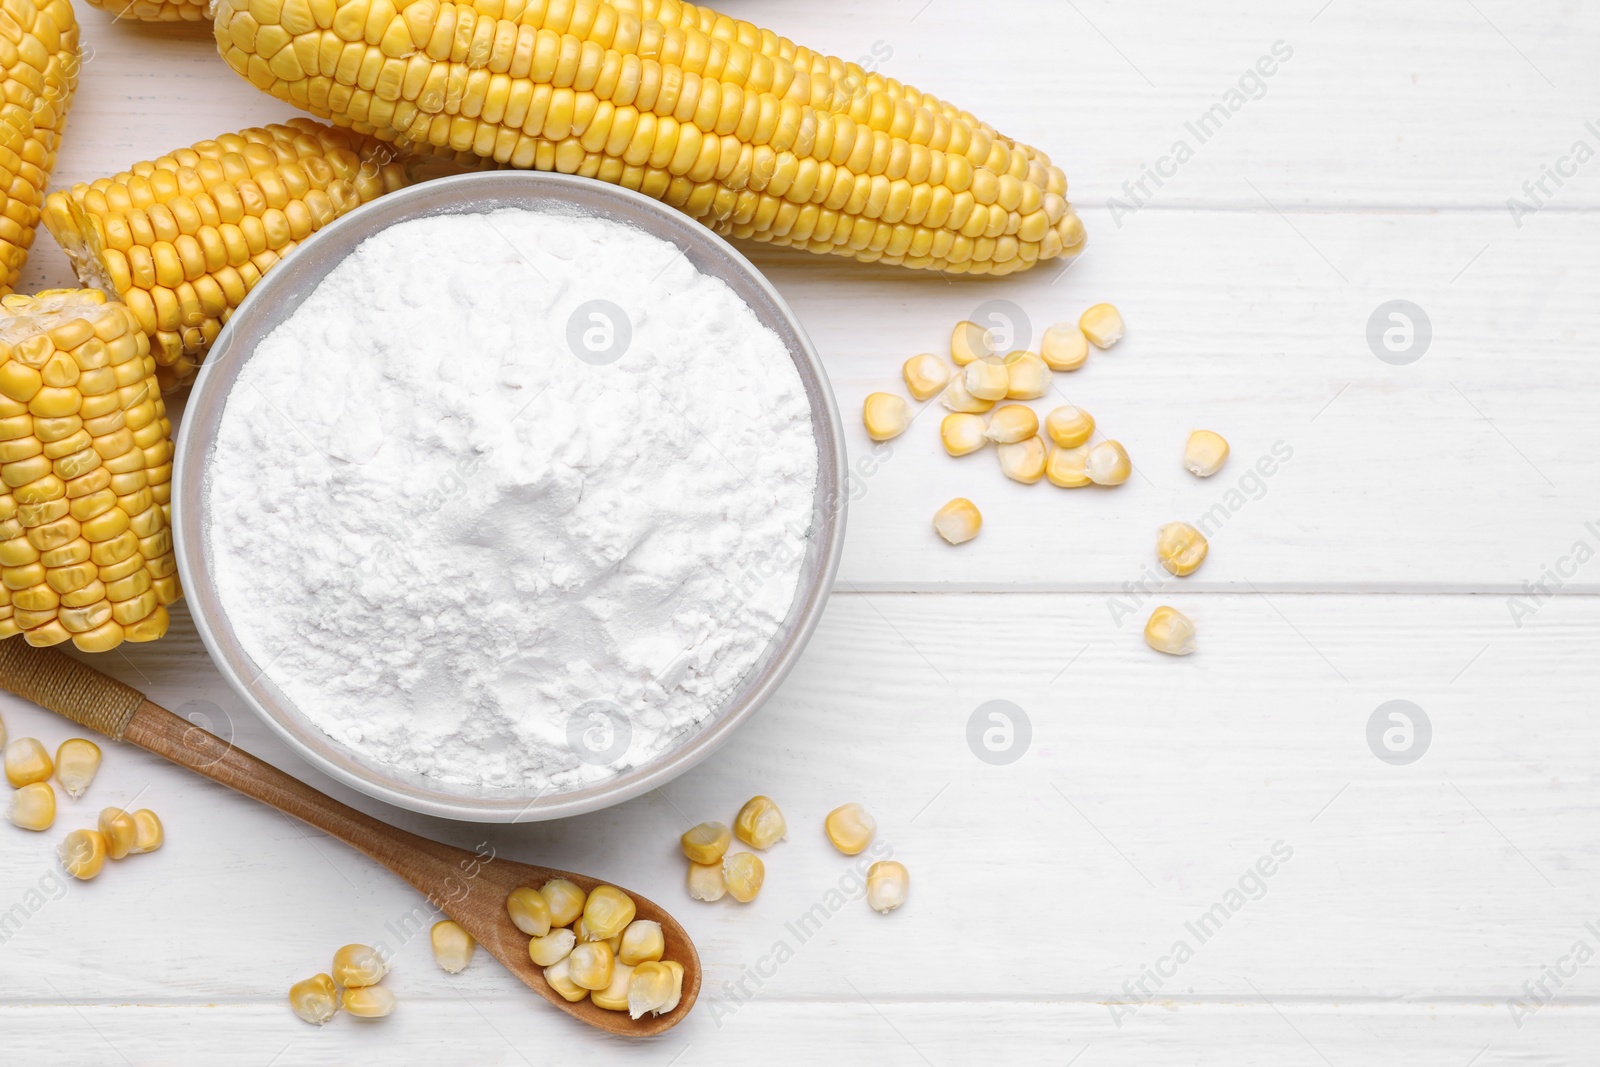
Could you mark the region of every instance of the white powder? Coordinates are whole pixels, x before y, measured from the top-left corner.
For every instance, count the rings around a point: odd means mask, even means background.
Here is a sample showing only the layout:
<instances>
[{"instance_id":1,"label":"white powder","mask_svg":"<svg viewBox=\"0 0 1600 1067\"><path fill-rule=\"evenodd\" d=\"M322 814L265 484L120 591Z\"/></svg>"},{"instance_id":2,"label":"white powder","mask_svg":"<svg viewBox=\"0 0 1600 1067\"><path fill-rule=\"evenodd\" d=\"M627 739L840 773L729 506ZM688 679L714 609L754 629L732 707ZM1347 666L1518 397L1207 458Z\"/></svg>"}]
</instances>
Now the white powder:
<instances>
[{"instance_id":1,"label":"white powder","mask_svg":"<svg viewBox=\"0 0 1600 1067\"><path fill-rule=\"evenodd\" d=\"M609 220L510 210L406 222L366 241L252 354L231 392L206 477L207 525L221 605L248 654L303 713L333 738L367 759L461 792L574 788L652 759L714 714L764 653L793 601L813 507L818 462L806 394L786 347L723 282L699 274L671 244ZM575 357L567 339L573 314L592 300L612 301L631 321L631 342L620 359L600 366ZM605 323L579 316L586 349L607 348Z\"/></svg>"}]
</instances>

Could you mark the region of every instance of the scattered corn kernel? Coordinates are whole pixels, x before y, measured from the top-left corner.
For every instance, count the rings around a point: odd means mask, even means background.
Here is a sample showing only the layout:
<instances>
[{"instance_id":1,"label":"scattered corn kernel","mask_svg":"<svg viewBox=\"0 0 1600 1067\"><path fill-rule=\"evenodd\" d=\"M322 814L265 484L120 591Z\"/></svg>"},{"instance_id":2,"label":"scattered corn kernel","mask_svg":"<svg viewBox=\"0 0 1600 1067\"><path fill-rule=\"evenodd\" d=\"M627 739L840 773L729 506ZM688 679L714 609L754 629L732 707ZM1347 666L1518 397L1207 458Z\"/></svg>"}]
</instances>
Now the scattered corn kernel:
<instances>
[{"instance_id":1,"label":"scattered corn kernel","mask_svg":"<svg viewBox=\"0 0 1600 1067\"><path fill-rule=\"evenodd\" d=\"M626 1005L631 1017L637 1019L649 1012L660 1013L664 1005L673 998L675 982L671 968L659 962L643 962L632 967L626 997Z\"/></svg>"},{"instance_id":2,"label":"scattered corn kernel","mask_svg":"<svg viewBox=\"0 0 1600 1067\"><path fill-rule=\"evenodd\" d=\"M58 856L64 868L74 877L81 880L93 879L101 872L107 857L106 842L97 830L78 829L70 832L58 849Z\"/></svg>"},{"instance_id":3,"label":"scattered corn kernel","mask_svg":"<svg viewBox=\"0 0 1600 1067\"><path fill-rule=\"evenodd\" d=\"M348 944L335 951L331 973L337 984L347 989L364 987L376 985L388 971L387 965L378 952L369 946L358 944Z\"/></svg>"},{"instance_id":4,"label":"scattered corn kernel","mask_svg":"<svg viewBox=\"0 0 1600 1067\"><path fill-rule=\"evenodd\" d=\"M904 904L908 893L909 877L907 869L899 861L878 861L869 868L867 878L867 902L876 912L885 913L894 910Z\"/></svg>"},{"instance_id":5,"label":"scattered corn kernel","mask_svg":"<svg viewBox=\"0 0 1600 1067\"><path fill-rule=\"evenodd\" d=\"M127 856L133 849L137 842L138 833L137 826L131 814L119 808L109 807L102 810L98 819L98 829L106 843L108 859L119 860Z\"/></svg>"},{"instance_id":6,"label":"scattered corn kernel","mask_svg":"<svg viewBox=\"0 0 1600 1067\"><path fill-rule=\"evenodd\" d=\"M578 1002L588 997L590 991L572 982L570 972L570 961L565 957L545 967L543 973L546 983L568 1002Z\"/></svg>"},{"instance_id":7,"label":"scattered corn kernel","mask_svg":"<svg viewBox=\"0 0 1600 1067\"><path fill-rule=\"evenodd\" d=\"M1046 432L1054 443L1063 448L1074 448L1087 442L1093 434L1095 427L1095 421L1090 413L1071 405L1065 405L1054 409L1047 415L1045 422Z\"/></svg>"},{"instance_id":8,"label":"scattered corn kernel","mask_svg":"<svg viewBox=\"0 0 1600 1067\"><path fill-rule=\"evenodd\" d=\"M621 962L633 966L648 962L659 961L664 953L664 931L657 921L635 919L623 932L617 956Z\"/></svg>"},{"instance_id":9,"label":"scattered corn kernel","mask_svg":"<svg viewBox=\"0 0 1600 1067\"><path fill-rule=\"evenodd\" d=\"M26 830L41 831L51 828L55 820L56 812L55 792L47 782L36 782L20 788L12 796L7 817L15 825Z\"/></svg>"},{"instance_id":10,"label":"scattered corn kernel","mask_svg":"<svg viewBox=\"0 0 1600 1067\"><path fill-rule=\"evenodd\" d=\"M465 969L472 959L477 944L474 938L457 923L449 919L434 923L429 934L434 956L440 967L448 973L455 974Z\"/></svg>"},{"instance_id":11,"label":"scattered corn kernel","mask_svg":"<svg viewBox=\"0 0 1600 1067\"><path fill-rule=\"evenodd\" d=\"M1015 443L1037 435L1039 427L1038 418L1031 408L1020 404L1006 404L995 409L985 430L985 436L990 440L1000 444Z\"/></svg>"},{"instance_id":12,"label":"scattered corn kernel","mask_svg":"<svg viewBox=\"0 0 1600 1067\"><path fill-rule=\"evenodd\" d=\"M869 845L876 832L875 819L862 804L851 802L834 809L826 816L824 826L826 835L837 850L846 855L857 855Z\"/></svg>"},{"instance_id":13,"label":"scattered corn kernel","mask_svg":"<svg viewBox=\"0 0 1600 1067\"><path fill-rule=\"evenodd\" d=\"M1007 478L1026 484L1034 484L1044 476L1047 454L1046 447L1042 438L1034 436L1022 441L997 446L1000 468Z\"/></svg>"},{"instance_id":14,"label":"scattered corn kernel","mask_svg":"<svg viewBox=\"0 0 1600 1067\"><path fill-rule=\"evenodd\" d=\"M1209 430L1195 430L1190 434L1185 447L1184 466L1192 473L1202 478L1209 477L1219 471L1225 463L1230 451L1228 443L1221 435Z\"/></svg>"},{"instance_id":15,"label":"scattered corn kernel","mask_svg":"<svg viewBox=\"0 0 1600 1067\"><path fill-rule=\"evenodd\" d=\"M1046 330L1041 345L1041 355L1047 366L1056 371L1075 371L1085 363L1089 353L1089 343L1084 333L1076 324L1063 322L1053 325Z\"/></svg>"},{"instance_id":16,"label":"scattered corn kernel","mask_svg":"<svg viewBox=\"0 0 1600 1067\"><path fill-rule=\"evenodd\" d=\"M1048 448L1045 473L1051 484L1063 488L1077 488L1093 484L1087 472L1087 466L1090 450L1086 444L1066 449L1053 444Z\"/></svg>"},{"instance_id":17,"label":"scattered corn kernel","mask_svg":"<svg viewBox=\"0 0 1600 1067\"><path fill-rule=\"evenodd\" d=\"M94 742L81 738L71 738L59 745L55 760L55 773L64 790L73 798L78 798L86 791L98 771L101 761L101 750Z\"/></svg>"},{"instance_id":18,"label":"scattered corn kernel","mask_svg":"<svg viewBox=\"0 0 1600 1067\"><path fill-rule=\"evenodd\" d=\"M910 358L903 365L903 377L909 392L917 401L926 401L940 392L948 384L951 374L949 365L937 356L930 354L921 354Z\"/></svg>"},{"instance_id":19,"label":"scattered corn kernel","mask_svg":"<svg viewBox=\"0 0 1600 1067\"><path fill-rule=\"evenodd\" d=\"M1152 649L1169 655L1184 656L1195 651L1194 639L1195 628L1191 620L1172 607L1163 605L1153 611L1144 629L1145 640Z\"/></svg>"},{"instance_id":20,"label":"scattered corn kernel","mask_svg":"<svg viewBox=\"0 0 1600 1067\"><path fill-rule=\"evenodd\" d=\"M752 852L729 853L723 860L723 876L729 894L742 903L749 903L758 895L764 881L764 865L761 859Z\"/></svg>"},{"instance_id":21,"label":"scattered corn kernel","mask_svg":"<svg viewBox=\"0 0 1600 1067\"><path fill-rule=\"evenodd\" d=\"M550 924L554 927L567 926L578 918L582 913L587 894L574 883L566 879L553 879L540 888L539 892L544 897L549 910Z\"/></svg>"},{"instance_id":22,"label":"scattered corn kernel","mask_svg":"<svg viewBox=\"0 0 1600 1067\"><path fill-rule=\"evenodd\" d=\"M1119 311L1111 304L1103 303L1095 305L1084 312L1080 318L1078 325L1090 343L1103 350L1112 347L1124 336L1125 325Z\"/></svg>"},{"instance_id":23,"label":"scattered corn kernel","mask_svg":"<svg viewBox=\"0 0 1600 1067\"><path fill-rule=\"evenodd\" d=\"M955 412L982 414L988 412L994 405L994 401L977 398L968 391L964 373L954 377L941 395L941 403L948 409Z\"/></svg>"},{"instance_id":24,"label":"scattered corn kernel","mask_svg":"<svg viewBox=\"0 0 1600 1067\"><path fill-rule=\"evenodd\" d=\"M615 960L612 948L604 941L578 942L567 957L570 978L574 984L592 991L606 989L610 982Z\"/></svg>"},{"instance_id":25,"label":"scattered corn kernel","mask_svg":"<svg viewBox=\"0 0 1600 1067\"><path fill-rule=\"evenodd\" d=\"M719 900L728 892L720 860L718 863L706 865L695 863L689 865L686 882L689 895L696 900L710 902Z\"/></svg>"},{"instance_id":26,"label":"scattered corn kernel","mask_svg":"<svg viewBox=\"0 0 1600 1067\"><path fill-rule=\"evenodd\" d=\"M692 828L681 836L680 843L683 853L692 863L711 864L719 863L731 843L732 833L727 825L714 822L704 822Z\"/></svg>"},{"instance_id":27,"label":"scattered corn kernel","mask_svg":"<svg viewBox=\"0 0 1600 1067\"><path fill-rule=\"evenodd\" d=\"M974 504L967 498L957 497L948 502L937 511L933 519L933 525L937 533L950 544L957 545L971 540L977 536L982 526L982 515Z\"/></svg>"},{"instance_id":28,"label":"scattered corn kernel","mask_svg":"<svg viewBox=\"0 0 1600 1067\"><path fill-rule=\"evenodd\" d=\"M583 917L581 916L573 924L571 928L579 942L590 941L603 941L609 944L615 954L620 948L621 934L609 937L600 937L588 928Z\"/></svg>"},{"instance_id":29,"label":"scattered corn kernel","mask_svg":"<svg viewBox=\"0 0 1600 1067\"><path fill-rule=\"evenodd\" d=\"M370 1019L386 1017L394 1011L396 1004L396 998L392 992L380 986L344 987L341 996L341 1005L348 1014L357 1018Z\"/></svg>"},{"instance_id":30,"label":"scattered corn kernel","mask_svg":"<svg viewBox=\"0 0 1600 1067\"><path fill-rule=\"evenodd\" d=\"M1036 399L1044 396L1049 392L1052 382L1050 369L1041 358L1031 353L1023 353L1018 359L1007 361L1008 386L1006 396L1011 399Z\"/></svg>"},{"instance_id":31,"label":"scattered corn kernel","mask_svg":"<svg viewBox=\"0 0 1600 1067\"><path fill-rule=\"evenodd\" d=\"M952 456L963 456L981 449L987 442L987 429L982 416L973 413L955 412L946 416L941 423L941 439L947 453Z\"/></svg>"},{"instance_id":32,"label":"scattered corn kernel","mask_svg":"<svg viewBox=\"0 0 1600 1067\"><path fill-rule=\"evenodd\" d=\"M602 941L619 936L634 919L636 914L636 904L629 895L614 886L602 885L597 887L589 894L584 907L583 920L588 940Z\"/></svg>"},{"instance_id":33,"label":"scattered corn kernel","mask_svg":"<svg viewBox=\"0 0 1600 1067\"><path fill-rule=\"evenodd\" d=\"M905 432L912 420L912 414L908 405L903 398L893 394L878 392L869 395L864 402L863 411L864 423L870 437L875 441L889 440Z\"/></svg>"},{"instance_id":34,"label":"scattered corn kernel","mask_svg":"<svg viewBox=\"0 0 1600 1067\"><path fill-rule=\"evenodd\" d=\"M143 854L158 850L164 844L164 827L156 813L147 808L132 813L136 829L136 841L129 854Z\"/></svg>"},{"instance_id":35,"label":"scattered corn kernel","mask_svg":"<svg viewBox=\"0 0 1600 1067\"><path fill-rule=\"evenodd\" d=\"M1120 443L1114 440L1106 440L1093 447L1089 452L1086 468L1089 477L1095 484L1105 486L1114 486L1124 484L1132 474L1131 462L1126 451Z\"/></svg>"},{"instance_id":36,"label":"scattered corn kernel","mask_svg":"<svg viewBox=\"0 0 1600 1067\"><path fill-rule=\"evenodd\" d=\"M757 795L748 800L738 813L733 828L735 836L744 843L760 850L766 850L786 836L786 821L780 809L772 799L763 795Z\"/></svg>"},{"instance_id":37,"label":"scattered corn kernel","mask_svg":"<svg viewBox=\"0 0 1600 1067\"><path fill-rule=\"evenodd\" d=\"M1186 576L1194 572L1205 559L1208 551L1208 542L1196 528L1186 523L1177 522L1163 525L1158 533L1157 548L1158 557L1164 568L1176 576Z\"/></svg>"},{"instance_id":38,"label":"scattered corn kernel","mask_svg":"<svg viewBox=\"0 0 1600 1067\"><path fill-rule=\"evenodd\" d=\"M577 936L572 929L559 928L551 930L547 935L531 938L529 945L529 954L532 962L541 967L549 967L566 958L573 950L577 943Z\"/></svg>"},{"instance_id":39,"label":"scattered corn kernel","mask_svg":"<svg viewBox=\"0 0 1600 1067\"><path fill-rule=\"evenodd\" d=\"M602 990L591 991L590 999L596 1006L606 1010L623 1011L628 1010L628 992L634 967L618 961L613 963L609 984Z\"/></svg>"},{"instance_id":40,"label":"scattered corn kernel","mask_svg":"<svg viewBox=\"0 0 1600 1067\"><path fill-rule=\"evenodd\" d=\"M19 788L31 784L48 780L54 771L54 765L48 752L38 740L30 737L23 737L10 742L5 748L3 761L5 777L12 787Z\"/></svg>"},{"instance_id":41,"label":"scattered corn kernel","mask_svg":"<svg viewBox=\"0 0 1600 1067\"><path fill-rule=\"evenodd\" d=\"M684 975L684 968L680 962L667 960L662 963L673 973L673 987L671 995L668 1000L655 1011L656 1015L666 1014L676 1009L680 1002Z\"/></svg>"},{"instance_id":42,"label":"scattered corn kernel","mask_svg":"<svg viewBox=\"0 0 1600 1067\"><path fill-rule=\"evenodd\" d=\"M507 895L506 906L508 915L519 931L534 937L544 937L551 930L551 913L549 904L543 893L530 887L519 887Z\"/></svg>"},{"instance_id":43,"label":"scattered corn kernel","mask_svg":"<svg viewBox=\"0 0 1600 1067\"><path fill-rule=\"evenodd\" d=\"M1004 362L989 358L972 362L966 366L962 378L967 391L975 399L985 401L995 401L1006 397L1009 386L1009 372Z\"/></svg>"},{"instance_id":44,"label":"scattered corn kernel","mask_svg":"<svg viewBox=\"0 0 1600 1067\"><path fill-rule=\"evenodd\" d=\"M339 999L335 984L328 974L318 974L292 985L289 991L289 1003L295 1014L304 1021L320 1026L332 1019L339 1009Z\"/></svg>"},{"instance_id":45,"label":"scattered corn kernel","mask_svg":"<svg viewBox=\"0 0 1600 1067\"><path fill-rule=\"evenodd\" d=\"M951 341L951 354L953 362L958 366L964 366L993 354L990 333L988 329L970 321L962 321L956 325L952 332Z\"/></svg>"}]
</instances>

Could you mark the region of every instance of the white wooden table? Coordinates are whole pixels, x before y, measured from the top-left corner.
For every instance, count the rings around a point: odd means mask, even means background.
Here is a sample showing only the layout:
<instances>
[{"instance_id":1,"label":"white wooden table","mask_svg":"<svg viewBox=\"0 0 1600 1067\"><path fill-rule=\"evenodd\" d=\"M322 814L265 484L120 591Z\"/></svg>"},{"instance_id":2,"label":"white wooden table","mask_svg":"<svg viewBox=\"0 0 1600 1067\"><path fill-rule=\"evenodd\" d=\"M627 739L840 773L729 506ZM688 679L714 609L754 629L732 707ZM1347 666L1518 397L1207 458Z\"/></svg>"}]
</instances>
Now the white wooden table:
<instances>
[{"instance_id":1,"label":"white wooden table","mask_svg":"<svg viewBox=\"0 0 1600 1067\"><path fill-rule=\"evenodd\" d=\"M0 1039L14 1064L683 1063L1428 1064L1444 1067L1590 1063L1600 1022L1600 732L1593 709L1600 633L1600 359L1600 162L1571 158L1575 141L1600 150L1595 9L1547 0L1310 0L1254 5L1073 0L730 0L725 9L955 100L1062 162L1092 235L1084 258L999 283L948 280L763 249L753 253L808 324L846 413L859 480L840 583L819 633L783 692L725 750L656 795L563 824L481 829L393 812L317 775L275 741L222 684L181 611L167 640L96 661L177 711L205 715L238 744L358 806L444 840L612 877L678 905L708 968L703 1001L687 1023L650 1044L603 1039L547 1009L485 958L452 980L402 928L421 902L394 878L338 844L141 752L113 747L88 799L65 804L58 831L133 800L165 816L169 845L66 888L52 876L54 834L0 836ZM898 365L990 299L1015 302L1034 332L1103 299L1123 308L1129 338L1058 384L1130 448L1139 472L1122 490L1069 492L1004 482L989 454L953 462L937 448L935 414L874 456L856 418L864 394L897 384ZM87 180L193 140L289 114L222 66L205 30L126 25L83 7L88 61L55 180ZM697 905L680 893L675 837L689 822L730 816L755 791L778 798L792 825L756 905ZM794 923L852 876L818 831L823 813L848 798L866 802L914 878L910 903L886 919L852 899L803 938ZM401 1008L385 1022L303 1026L285 1008L285 990L347 941L386 942ZM1212 557L1194 578L1146 591L1156 525L1212 515ZM1414 363L1380 361L1367 341L1369 316L1392 299L1414 302L1431 322L1431 343ZM1421 759L1392 765L1368 747L1368 719L1391 699L1423 708L1432 732ZM968 717L991 699L1022 708L1032 736L1013 763L992 766L968 747ZM1146 650L1138 630L1154 603L1171 602L1198 620L1203 651L1179 661ZM981 539L955 551L930 534L931 512L951 495L970 495L988 517ZM1228 469L1201 483L1177 462L1192 426L1219 429L1234 445ZM1189 129L1278 43L1284 58L1201 140ZM3 698L9 732L55 744L72 733L63 721ZM65 260L42 236L23 286L68 283ZM1271 476L1249 473L1278 449Z\"/></svg>"}]
</instances>

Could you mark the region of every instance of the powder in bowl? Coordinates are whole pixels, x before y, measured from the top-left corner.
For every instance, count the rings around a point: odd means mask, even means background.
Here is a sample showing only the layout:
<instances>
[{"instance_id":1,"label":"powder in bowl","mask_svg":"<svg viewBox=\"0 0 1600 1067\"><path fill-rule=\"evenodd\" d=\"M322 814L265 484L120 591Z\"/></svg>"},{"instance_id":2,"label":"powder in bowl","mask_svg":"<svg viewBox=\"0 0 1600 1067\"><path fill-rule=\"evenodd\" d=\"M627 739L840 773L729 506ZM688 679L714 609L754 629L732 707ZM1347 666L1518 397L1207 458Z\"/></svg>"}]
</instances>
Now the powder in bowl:
<instances>
[{"instance_id":1,"label":"powder in bowl","mask_svg":"<svg viewBox=\"0 0 1600 1067\"><path fill-rule=\"evenodd\" d=\"M652 760L713 716L763 658L794 602L811 528L819 465L807 395L786 346L724 282L699 273L672 244L610 219L513 209L408 220L371 237L336 267L253 352L231 388L203 477L204 526L218 599L241 647L302 715L364 761L459 792L573 790Z\"/></svg>"}]
</instances>

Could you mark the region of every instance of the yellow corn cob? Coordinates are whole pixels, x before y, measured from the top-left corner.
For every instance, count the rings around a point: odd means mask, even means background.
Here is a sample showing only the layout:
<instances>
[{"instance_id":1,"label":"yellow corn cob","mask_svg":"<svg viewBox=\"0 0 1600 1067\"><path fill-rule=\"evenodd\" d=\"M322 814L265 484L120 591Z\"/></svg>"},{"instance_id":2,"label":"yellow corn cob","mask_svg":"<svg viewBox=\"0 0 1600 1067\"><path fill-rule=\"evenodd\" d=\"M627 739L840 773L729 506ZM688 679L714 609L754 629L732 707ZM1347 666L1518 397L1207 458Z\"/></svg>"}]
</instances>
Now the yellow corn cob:
<instances>
[{"instance_id":1,"label":"yellow corn cob","mask_svg":"<svg viewBox=\"0 0 1600 1067\"><path fill-rule=\"evenodd\" d=\"M1082 248L1084 228L1065 197L1066 178L1045 156L930 95L697 6L665 0L217 0L215 36L227 63L261 89L336 123L420 150L487 157L506 165L598 177L663 199L725 235L946 272L1006 274Z\"/></svg>"},{"instance_id":2,"label":"yellow corn cob","mask_svg":"<svg viewBox=\"0 0 1600 1067\"><path fill-rule=\"evenodd\" d=\"M149 641L168 629L167 607L181 596L168 517L172 453L170 426L157 386L148 341L132 311L95 290L50 290L33 297L10 295L0 301L0 526L0 638L21 632L31 645L54 645L70 639L82 651L106 651L125 641Z\"/></svg>"},{"instance_id":3,"label":"yellow corn cob","mask_svg":"<svg viewBox=\"0 0 1600 1067\"><path fill-rule=\"evenodd\" d=\"M78 27L69 0L50 0L36 5L32 0L3 0L0 4L0 142L0 294L9 293L18 280L40 218L41 205L79 73Z\"/></svg>"},{"instance_id":4,"label":"yellow corn cob","mask_svg":"<svg viewBox=\"0 0 1600 1067\"><path fill-rule=\"evenodd\" d=\"M91 5L112 12L119 19L154 22L191 21L201 21L207 17L209 4L208 0L87 0Z\"/></svg>"},{"instance_id":5,"label":"yellow corn cob","mask_svg":"<svg viewBox=\"0 0 1600 1067\"><path fill-rule=\"evenodd\" d=\"M311 233L359 205L411 182L393 147L301 117L287 124L248 129L196 144L110 177L49 195L45 204L45 225L67 253L79 280L127 303L150 340L164 392L192 379L203 351L262 275Z\"/></svg>"}]
</instances>

